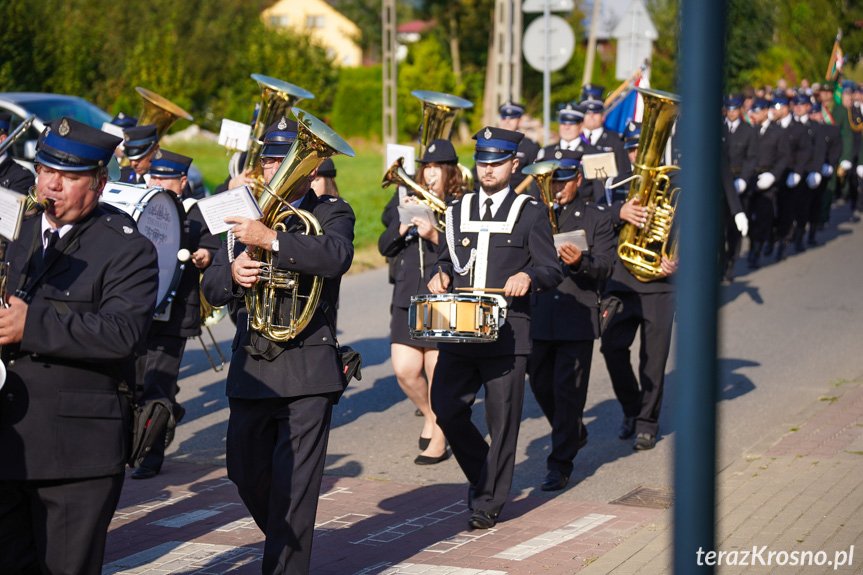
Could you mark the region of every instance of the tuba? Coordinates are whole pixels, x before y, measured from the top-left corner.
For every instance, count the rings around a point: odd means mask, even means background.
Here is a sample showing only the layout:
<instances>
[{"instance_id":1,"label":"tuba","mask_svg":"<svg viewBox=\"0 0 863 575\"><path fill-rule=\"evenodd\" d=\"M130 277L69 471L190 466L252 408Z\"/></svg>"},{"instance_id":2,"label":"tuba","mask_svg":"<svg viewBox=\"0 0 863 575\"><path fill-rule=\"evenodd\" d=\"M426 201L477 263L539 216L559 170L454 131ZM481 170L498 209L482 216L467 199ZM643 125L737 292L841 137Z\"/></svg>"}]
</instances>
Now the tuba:
<instances>
[{"instance_id":1,"label":"tuba","mask_svg":"<svg viewBox=\"0 0 863 575\"><path fill-rule=\"evenodd\" d=\"M436 139L451 139L453 125L456 117L461 110L472 108L473 104L468 100L455 96L443 93L423 90L416 90L410 93L422 102L423 117L421 127L420 153L419 160L423 157L427 146ZM458 167L467 190L473 189L474 181L472 171L459 162Z\"/></svg>"},{"instance_id":2,"label":"tuba","mask_svg":"<svg viewBox=\"0 0 863 575\"><path fill-rule=\"evenodd\" d=\"M262 187L263 191L258 203L263 216L261 221L268 227L277 231L286 231L285 221L295 215L304 225L306 235L319 235L323 233L319 222L310 212L292 207L288 200L294 192L300 188L314 170L326 159L334 155L341 154L353 157L355 152L341 137L317 118L298 108L291 108L298 121L298 134L286 157L270 182ZM322 276L312 276L308 294L300 293L300 274L277 269L272 266L272 252L257 247L250 256L262 263L258 280L246 293L245 300L249 315L250 327L268 339L279 342L288 341L301 332L311 320L317 307L323 282ZM287 326L279 323L284 315L290 315Z\"/></svg>"},{"instance_id":3,"label":"tuba","mask_svg":"<svg viewBox=\"0 0 863 575\"><path fill-rule=\"evenodd\" d=\"M143 103L142 110L139 116L138 126L144 126L152 124L156 125L158 138L161 140L175 122L180 119L192 121L193 117L187 112L172 102L161 96L141 87L136 87L136 91L140 94L143 99Z\"/></svg>"},{"instance_id":4,"label":"tuba","mask_svg":"<svg viewBox=\"0 0 863 575\"><path fill-rule=\"evenodd\" d=\"M639 149L634 166L632 181L627 201L640 197L640 205L648 209L647 222L641 227L626 223L621 230L618 249L618 254L624 265L639 281L648 282L664 277L660 264L662 255L672 260L676 256L677 246L676 238L671 236L679 189L671 187L670 174L680 168L676 166L661 166L660 162L678 113L679 96L651 89L635 88L642 96L644 103L644 111Z\"/></svg>"},{"instance_id":5,"label":"tuba","mask_svg":"<svg viewBox=\"0 0 863 575\"><path fill-rule=\"evenodd\" d=\"M404 158L400 157L393 164L386 173L381 184L382 188L386 188L391 184L401 185L411 189L414 193L417 201L431 209L436 214L438 221L438 229L442 231L445 227L445 213L447 208L446 203L430 191L425 189L407 174L403 166Z\"/></svg>"},{"instance_id":6,"label":"tuba","mask_svg":"<svg viewBox=\"0 0 863 575\"><path fill-rule=\"evenodd\" d=\"M263 147L262 139L266 129L293 108L301 99L315 99L313 94L292 84L273 78L258 74L250 75L259 85L261 89L262 100L259 112L251 135L249 148L241 172L251 169L251 175L263 183L262 170L260 164L260 159ZM254 196L259 201L263 188L255 185Z\"/></svg>"},{"instance_id":7,"label":"tuba","mask_svg":"<svg viewBox=\"0 0 863 575\"><path fill-rule=\"evenodd\" d=\"M532 176L536 182L540 191L540 196L542 201L547 207L553 235L559 232L557 220L557 216L554 209L554 195L552 191L552 179L554 171L562 164L556 160L547 160L534 163L527 166L522 170L522 173Z\"/></svg>"}]
</instances>

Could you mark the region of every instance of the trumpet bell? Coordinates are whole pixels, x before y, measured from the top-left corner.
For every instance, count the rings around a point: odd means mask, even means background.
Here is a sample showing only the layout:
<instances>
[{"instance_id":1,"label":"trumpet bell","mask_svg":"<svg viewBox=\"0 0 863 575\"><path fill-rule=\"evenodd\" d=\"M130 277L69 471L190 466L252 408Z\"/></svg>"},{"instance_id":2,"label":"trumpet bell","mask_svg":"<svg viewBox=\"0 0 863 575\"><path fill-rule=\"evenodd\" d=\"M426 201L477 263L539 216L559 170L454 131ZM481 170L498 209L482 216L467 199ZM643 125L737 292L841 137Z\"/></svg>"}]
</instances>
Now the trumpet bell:
<instances>
[{"instance_id":1,"label":"trumpet bell","mask_svg":"<svg viewBox=\"0 0 863 575\"><path fill-rule=\"evenodd\" d=\"M151 91L141 87L136 87L136 90L143 99L143 105L142 110L139 116L138 126L143 126L153 124L157 125L157 133L160 140L177 120L182 119L192 121L194 118L187 112L179 106L167 99Z\"/></svg>"}]
</instances>

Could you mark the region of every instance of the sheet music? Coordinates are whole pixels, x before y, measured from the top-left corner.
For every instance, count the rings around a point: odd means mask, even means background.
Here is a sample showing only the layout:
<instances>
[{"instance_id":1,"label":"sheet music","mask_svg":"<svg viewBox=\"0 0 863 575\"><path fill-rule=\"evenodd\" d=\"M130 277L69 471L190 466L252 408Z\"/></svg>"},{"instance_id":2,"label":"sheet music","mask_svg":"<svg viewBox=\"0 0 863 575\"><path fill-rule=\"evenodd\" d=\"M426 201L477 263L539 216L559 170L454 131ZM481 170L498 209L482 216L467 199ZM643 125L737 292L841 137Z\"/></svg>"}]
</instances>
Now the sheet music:
<instances>
[{"instance_id":1,"label":"sheet music","mask_svg":"<svg viewBox=\"0 0 863 575\"><path fill-rule=\"evenodd\" d=\"M221 145L233 150L243 151L247 151L252 128L249 124L238 122L225 118L222 122L218 142Z\"/></svg>"},{"instance_id":2,"label":"sheet music","mask_svg":"<svg viewBox=\"0 0 863 575\"><path fill-rule=\"evenodd\" d=\"M0 235L8 240L13 241L17 239L19 234L24 211L24 203L27 196L2 187L0 187Z\"/></svg>"},{"instance_id":3,"label":"sheet music","mask_svg":"<svg viewBox=\"0 0 863 575\"><path fill-rule=\"evenodd\" d=\"M197 204L211 234L216 235L223 233L235 225L224 222L225 218L231 216L240 216L256 220L260 219L263 215L248 186L241 186L206 198L198 201Z\"/></svg>"},{"instance_id":4,"label":"sheet music","mask_svg":"<svg viewBox=\"0 0 863 575\"><path fill-rule=\"evenodd\" d=\"M589 248L584 230L574 230L574 231L558 233L553 236L556 251L565 243L570 243L583 252L588 252Z\"/></svg>"},{"instance_id":5,"label":"sheet music","mask_svg":"<svg viewBox=\"0 0 863 575\"><path fill-rule=\"evenodd\" d=\"M400 157L404 158L403 166L406 173L412 177L416 174L415 165L415 150L412 146L408 146L396 144L387 144L386 153L386 163L387 167L392 166L395 161ZM407 195L408 190L403 186L399 186L399 198L404 199Z\"/></svg>"},{"instance_id":6,"label":"sheet music","mask_svg":"<svg viewBox=\"0 0 863 575\"><path fill-rule=\"evenodd\" d=\"M616 163L614 152L604 152L604 153L584 155L582 158L582 164L586 179L602 179L613 178L618 175L618 170Z\"/></svg>"},{"instance_id":7,"label":"sheet music","mask_svg":"<svg viewBox=\"0 0 863 575\"><path fill-rule=\"evenodd\" d=\"M434 212L426 206L412 202L408 203L401 202L398 206L398 211L401 225L412 225L412 218L426 219L433 227L438 224L437 219Z\"/></svg>"}]
</instances>

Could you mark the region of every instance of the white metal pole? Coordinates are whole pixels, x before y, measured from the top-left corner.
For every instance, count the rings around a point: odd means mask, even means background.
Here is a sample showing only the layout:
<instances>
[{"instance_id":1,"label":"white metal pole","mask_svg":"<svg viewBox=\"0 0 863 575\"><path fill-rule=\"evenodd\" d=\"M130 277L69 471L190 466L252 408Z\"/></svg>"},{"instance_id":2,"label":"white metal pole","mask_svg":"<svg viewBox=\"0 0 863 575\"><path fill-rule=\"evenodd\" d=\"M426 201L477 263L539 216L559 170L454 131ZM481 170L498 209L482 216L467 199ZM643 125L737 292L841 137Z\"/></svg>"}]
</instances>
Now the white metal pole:
<instances>
[{"instance_id":1,"label":"white metal pole","mask_svg":"<svg viewBox=\"0 0 863 575\"><path fill-rule=\"evenodd\" d=\"M544 59L543 82L543 103L544 125L544 146L549 145L550 135L550 94L551 90L550 83L550 69L551 49L550 26L550 0L545 0L544 5L545 46Z\"/></svg>"}]
</instances>

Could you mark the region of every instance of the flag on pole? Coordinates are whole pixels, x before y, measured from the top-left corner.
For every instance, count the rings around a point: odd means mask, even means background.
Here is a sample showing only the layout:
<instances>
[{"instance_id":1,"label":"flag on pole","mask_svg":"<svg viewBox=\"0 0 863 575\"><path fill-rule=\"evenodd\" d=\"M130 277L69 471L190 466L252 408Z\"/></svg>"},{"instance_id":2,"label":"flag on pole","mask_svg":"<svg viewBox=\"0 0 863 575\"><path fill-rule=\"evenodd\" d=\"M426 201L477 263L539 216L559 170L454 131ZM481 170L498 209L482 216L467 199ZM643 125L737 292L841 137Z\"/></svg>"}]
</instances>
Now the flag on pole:
<instances>
[{"instance_id":1,"label":"flag on pole","mask_svg":"<svg viewBox=\"0 0 863 575\"><path fill-rule=\"evenodd\" d=\"M644 87L649 87L649 82L644 76L640 75L634 82L632 87L622 100L614 105L612 109L607 113L604 123L604 127L608 130L623 134L629 121L640 121L643 114L643 102L640 94L633 88L637 86Z\"/></svg>"},{"instance_id":2,"label":"flag on pole","mask_svg":"<svg viewBox=\"0 0 863 575\"><path fill-rule=\"evenodd\" d=\"M837 33L828 65L825 77L826 81L835 81L838 75L842 72L842 68L844 63L844 57L840 45L842 35L840 29Z\"/></svg>"}]
</instances>

